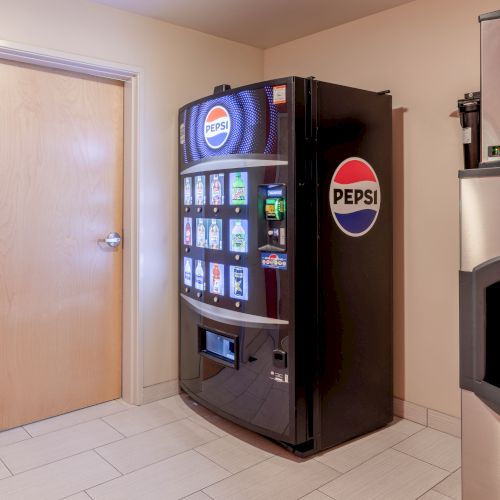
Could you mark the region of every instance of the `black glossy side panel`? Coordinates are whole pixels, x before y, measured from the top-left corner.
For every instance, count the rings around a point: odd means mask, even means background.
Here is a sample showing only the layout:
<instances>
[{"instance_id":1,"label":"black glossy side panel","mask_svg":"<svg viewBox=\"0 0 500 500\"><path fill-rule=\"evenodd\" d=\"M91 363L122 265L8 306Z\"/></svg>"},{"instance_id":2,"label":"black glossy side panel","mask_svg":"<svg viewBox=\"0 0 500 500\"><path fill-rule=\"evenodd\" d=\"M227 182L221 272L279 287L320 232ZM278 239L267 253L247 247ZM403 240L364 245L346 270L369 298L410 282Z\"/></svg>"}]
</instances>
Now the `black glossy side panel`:
<instances>
[{"instance_id":1,"label":"black glossy side panel","mask_svg":"<svg viewBox=\"0 0 500 500\"><path fill-rule=\"evenodd\" d=\"M317 163L319 224L318 257L319 279L319 329L318 358L321 417L320 441L316 448L326 448L385 425L392 419L393 362L392 357L392 217L391 96L319 82L317 86L318 130L318 154ZM370 231L359 237L347 236L337 226L330 211L329 190L333 174L340 163L351 157L359 157L367 161L375 171L380 184L381 204L378 218Z\"/></svg>"},{"instance_id":2,"label":"black glossy side panel","mask_svg":"<svg viewBox=\"0 0 500 500\"><path fill-rule=\"evenodd\" d=\"M473 286L473 273L469 272L459 271L459 319L460 341L460 387L469 390L473 391L473 306L474 301Z\"/></svg>"}]
</instances>

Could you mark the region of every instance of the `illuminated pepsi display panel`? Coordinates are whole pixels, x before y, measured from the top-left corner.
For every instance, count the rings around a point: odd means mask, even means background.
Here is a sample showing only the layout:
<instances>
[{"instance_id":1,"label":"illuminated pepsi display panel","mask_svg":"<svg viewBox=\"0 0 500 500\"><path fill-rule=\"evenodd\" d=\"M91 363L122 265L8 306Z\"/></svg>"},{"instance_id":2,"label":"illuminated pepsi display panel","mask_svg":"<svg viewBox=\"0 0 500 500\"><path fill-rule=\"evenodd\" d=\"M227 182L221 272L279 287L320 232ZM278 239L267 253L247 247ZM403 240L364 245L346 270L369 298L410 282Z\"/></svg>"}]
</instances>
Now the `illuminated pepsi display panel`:
<instances>
[{"instance_id":1,"label":"illuminated pepsi display panel","mask_svg":"<svg viewBox=\"0 0 500 500\"><path fill-rule=\"evenodd\" d=\"M213 156L240 154L278 154L279 109L283 114L283 107L273 101L273 86L266 86L260 88L236 92L200 102L183 111L181 117L181 129L185 132L181 136L181 155L184 166Z\"/></svg>"}]
</instances>

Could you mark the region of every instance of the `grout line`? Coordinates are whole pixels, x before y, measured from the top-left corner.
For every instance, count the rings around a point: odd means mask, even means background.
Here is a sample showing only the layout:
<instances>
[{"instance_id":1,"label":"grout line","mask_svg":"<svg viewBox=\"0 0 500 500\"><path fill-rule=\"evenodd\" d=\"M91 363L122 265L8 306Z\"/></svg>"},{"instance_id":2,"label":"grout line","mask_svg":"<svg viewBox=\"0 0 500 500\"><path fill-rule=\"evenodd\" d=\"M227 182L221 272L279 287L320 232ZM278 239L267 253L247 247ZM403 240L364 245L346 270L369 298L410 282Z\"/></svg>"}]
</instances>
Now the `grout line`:
<instances>
[{"instance_id":1,"label":"grout line","mask_svg":"<svg viewBox=\"0 0 500 500\"><path fill-rule=\"evenodd\" d=\"M190 450L196 453L202 457L208 460L213 463L227 472L231 475L234 475L235 473L229 470L225 467L220 464L219 464L209 457L204 455L195 448L193 448ZM209 443L212 443L221 439L223 438L218 438L220 439L210 441ZM203 446L204 445L200 445L199 447ZM204 443L204 444L208 444L208 443Z\"/></svg>"},{"instance_id":2,"label":"grout line","mask_svg":"<svg viewBox=\"0 0 500 500\"><path fill-rule=\"evenodd\" d=\"M29 468L13 474L13 476L18 476L31 471L60 462L67 459L75 457L82 454L94 451L94 448L84 449L66 456L38 465ZM107 443L108 445L121 440L117 440ZM9 471L11 470L5 464ZM106 446L105 444L100 446Z\"/></svg>"},{"instance_id":3,"label":"grout line","mask_svg":"<svg viewBox=\"0 0 500 500\"><path fill-rule=\"evenodd\" d=\"M128 437L125 435L117 429L111 424L103 419L106 417L99 417L99 421L100 420L104 423L110 427L123 437L123 439L126 439Z\"/></svg>"},{"instance_id":4,"label":"grout line","mask_svg":"<svg viewBox=\"0 0 500 500\"><path fill-rule=\"evenodd\" d=\"M356 465L350 469L344 472L339 471L333 467L319 460L314 456L313 459L324 465L326 465L335 471L342 475L347 474L376 457L398 445L419 432L422 432L425 428L419 430L411 436L405 436L402 440L395 444L386 448ZM376 430L372 435L376 434ZM335 478L333 481L339 478ZM399 451L398 449L394 451ZM343 445L338 445L341 446Z\"/></svg>"},{"instance_id":5,"label":"grout line","mask_svg":"<svg viewBox=\"0 0 500 500\"><path fill-rule=\"evenodd\" d=\"M124 474L114 465L108 460L100 453L99 453L97 449L93 449L92 451L93 451L107 463L121 475L119 476L123 476Z\"/></svg>"},{"instance_id":6,"label":"grout line","mask_svg":"<svg viewBox=\"0 0 500 500\"><path fill-rule=\"evenodd\" d=\"M213 486L220 483L229 478L224 478L204 487L201 491L206 494L211 498L205 490L205 489ZM274 458L274 456L267 458L261 462L258 463L261 464ZM239 472L232 474L228 477L234 477L238 475L242 472ZM252 466L247 469L245 469L245 471L252 467L254 466Z\"/></svg>"},{"instance_id":7,"label":"grout line","mask_svg":"<svg viewBox=\"0 0 500 500\"><path fill-rule=\"evenodd\" d=\"M135 408L132 404L130 408L125 408L109 414L108 415L98 416L93 417L88 420L84 420L76 423L58 428L50 431L35 435L31 434L27 428L30 425L49 420L61 417L74 413L87 410L101 404L103 405L110 402L118 400L112 400L110 401L75 410L65 413L44 419L33 422L16 428L23 428L28 434L31 438L35 438L51 434L52 433L67 429L93 421L99 420L109 416L115 415L123 412Z\"/></svg>"},{"instance_id":8,"label":"grout line","mask_svg":"<svg viewBox=\"0 0 500 500\"><path fill-rule=\"evenodd\" d=\"M4 460L0 458L0 464L3 464L7 470L11 475L12 478L15 475L10 469L4 461ZM2 479L6 479L8 478L4 478Z\"/></svg>"},{"instance_id":9,"label":"grout line","mask_svg":"<svg viewBox=\"0 0 500 500\"><path fill-rule=\"evenodd\" d=\"M422 459L414 456L406 452L392 448L393 450L398 452L417 460L437 468L447 473L448 476L454 473L458 468L451 472L448 470L438 466L432 463ZM445 477L440 480L437 484L447 478ZM393 445L396 446L398 445Z\"/></svg>"},{"instance_id":10,"label":"grout line","mask_svg":"<svg viewBox=\"0 0 500 500\"><path fill-rule=\"evenodd\" d=\"M150 431L158 429L161 427L165 427L171 424L179 422L183 420L186 420L190 418L188 417L181 417L177 419L163 423L159 425L155 425L154 427L148 428L144 430L137 432L133 434L129 435L124 434L111 424L103 419L106 417L102 417L101 420L103 420L103 421L126 439L128 439L139 435ZM214 433L212 432L212 434L216 434Z\"/></svg>"},{"instance_id":11,"label":"grout line","mask_svg":"<svg viewBox=\"0 0 500 500\"><path fill-rule=\"evenodd\" d=\"M80 493L83 494L90 499L91 498L84 489L80 491L76 492L60 500L66 500L70 498L75 495L80 494Z\"/></svg>"},{"instance_id":12,"label":"grout line","mask_svg":"<svg viewBox=\"0 0 500 500\"><path fill-rule=\"evenodd\" d=\"M190 451L194 451L194 448L189 448L184 450L177 452L171 455L154 461L146 465L144 465L138 468L125 473L121 473L123 477L125 477L138 471L159 463L170 459L177 456L181 455ZM95 451L98 455L100 457L104 458L97 450L97 448L89 451ZM217 440L216 439L212 439L203 443L204 444ZM198 445L202 447L202 444ZM113 479L119 479L118 477Z\"/></svg>"}]
</instances>

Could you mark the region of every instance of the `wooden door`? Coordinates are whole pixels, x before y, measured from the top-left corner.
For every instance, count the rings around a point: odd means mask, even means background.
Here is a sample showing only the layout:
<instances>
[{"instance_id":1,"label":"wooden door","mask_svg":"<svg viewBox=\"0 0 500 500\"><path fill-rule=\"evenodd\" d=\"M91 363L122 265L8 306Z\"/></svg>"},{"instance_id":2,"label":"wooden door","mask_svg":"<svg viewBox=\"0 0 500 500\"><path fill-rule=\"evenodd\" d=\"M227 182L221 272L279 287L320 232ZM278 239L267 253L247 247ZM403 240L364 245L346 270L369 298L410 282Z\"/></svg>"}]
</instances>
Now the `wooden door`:
<instances>
[{"instance_id":1,"label":"wooden door","mask_svg":"<svg viewBox=\"0 0 500 500\"><path fill-rule=\"evenodd\" d=\"M0 430L13 427L119 397L121 393L121 350L122 246L114 249L97 241L112 231L122 232L123 136L123 83L11 62L0 62Z\"/></svg>"}]
</instances>

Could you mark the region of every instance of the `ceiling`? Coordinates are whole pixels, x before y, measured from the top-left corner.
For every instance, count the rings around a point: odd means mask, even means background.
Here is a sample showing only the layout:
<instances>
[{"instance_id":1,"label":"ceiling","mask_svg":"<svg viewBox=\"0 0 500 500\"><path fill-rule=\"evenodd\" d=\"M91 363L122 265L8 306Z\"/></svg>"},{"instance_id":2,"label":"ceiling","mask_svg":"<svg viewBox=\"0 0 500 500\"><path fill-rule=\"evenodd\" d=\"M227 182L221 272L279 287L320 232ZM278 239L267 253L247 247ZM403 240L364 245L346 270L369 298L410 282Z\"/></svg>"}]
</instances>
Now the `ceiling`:
<instances>
[{"instance_id":1,"label":"ceiling","mask_svg":"<svg viewBox=\"0 0 500 500\"><path fill-rule=\"evenodd\" d=\"M99 3L162 20L199 31L260 48L267 48L358 19L414 0L93 0Z\"/></svg>"}]
</instances>

